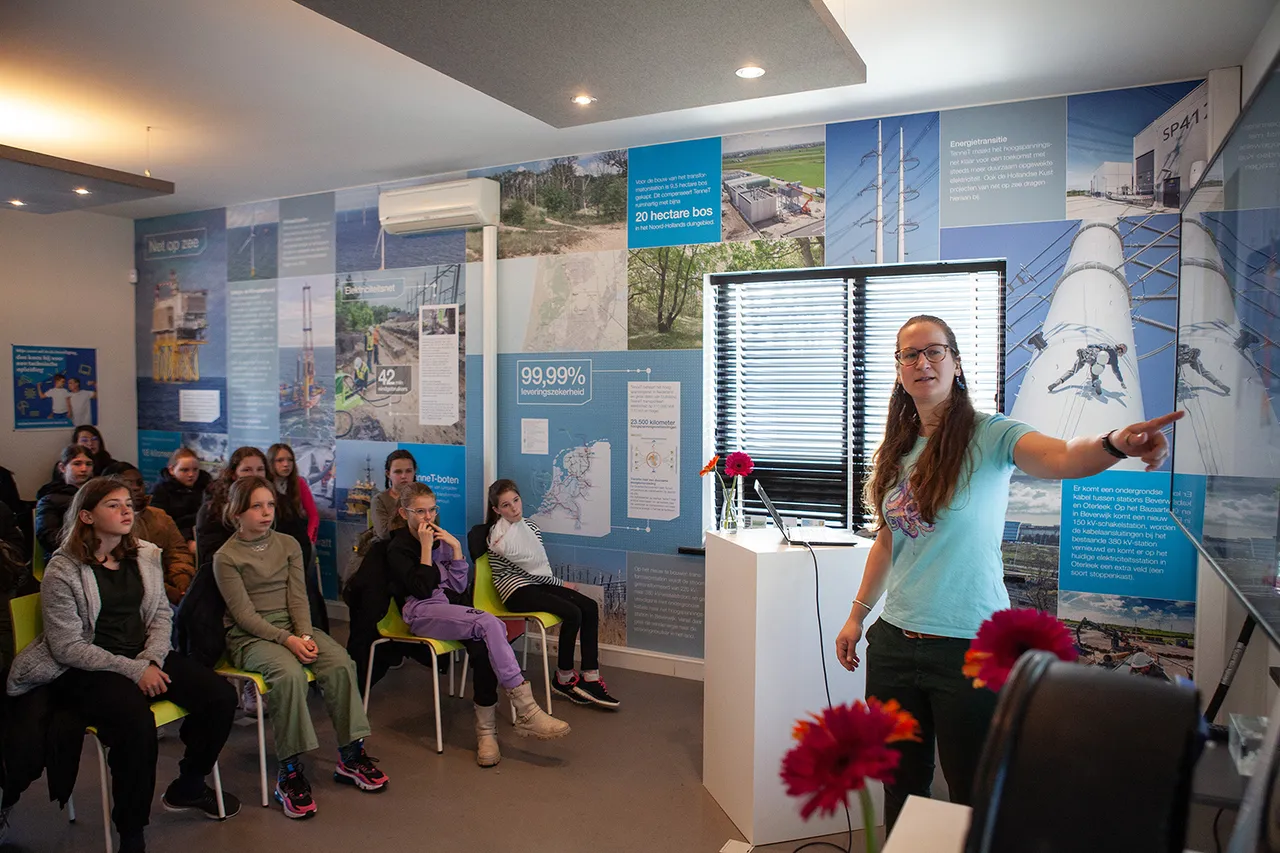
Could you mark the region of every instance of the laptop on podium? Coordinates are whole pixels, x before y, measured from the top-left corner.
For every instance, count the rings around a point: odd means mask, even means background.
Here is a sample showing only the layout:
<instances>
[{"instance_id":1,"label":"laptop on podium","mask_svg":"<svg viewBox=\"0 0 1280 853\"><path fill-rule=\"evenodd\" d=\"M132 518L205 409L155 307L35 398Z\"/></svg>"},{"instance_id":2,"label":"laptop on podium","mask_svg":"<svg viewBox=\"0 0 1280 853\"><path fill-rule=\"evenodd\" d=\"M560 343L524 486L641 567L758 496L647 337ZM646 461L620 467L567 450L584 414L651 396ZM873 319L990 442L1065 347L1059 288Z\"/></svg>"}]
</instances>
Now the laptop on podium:
<instances>
[{"instance_id":1,"label":"laptop on podium","mask_svg":"<svg viewBox=\"0 0 1280 853\"><path fill-rule=\"evenodd\" d=\"M836 528L829 528L821 526L809 527L798 526L788 529L779 513L767 495L759 480L755 480L754 489L787 543L793 545L851 546L858 544L859 538L852 531Z\"/></svg>"}]
</instances>

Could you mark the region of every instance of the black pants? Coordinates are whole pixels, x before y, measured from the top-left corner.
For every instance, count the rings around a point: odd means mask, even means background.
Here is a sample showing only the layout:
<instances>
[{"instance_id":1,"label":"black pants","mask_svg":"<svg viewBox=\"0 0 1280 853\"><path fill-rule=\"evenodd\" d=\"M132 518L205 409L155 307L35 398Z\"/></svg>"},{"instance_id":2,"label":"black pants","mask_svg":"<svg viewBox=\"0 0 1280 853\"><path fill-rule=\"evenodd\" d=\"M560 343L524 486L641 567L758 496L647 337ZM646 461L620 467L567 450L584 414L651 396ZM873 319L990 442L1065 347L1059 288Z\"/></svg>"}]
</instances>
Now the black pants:
<instances>
[{"instance_id":1,"label":"black pants","mask_svg":"<svg viewBox=\"0 0 1280 853\"><path fill-rule=\"evenodd\" d=\"M951 802L970 806L973 780L998 697L990 689L977 689L963 674L964 656L971 642L965 639L910 639L899 628L881 619L868 629L866 694L882 701L895 700L921 724L921 742L900 741L892 745L902 755L893 784L885 786L885 830L890 832L909 795L929 797L934 773L935 739Z\"/></svg>"},{"instance_id":2,"label":"black pants","mask_svg":"<svg viewBox=\"0 0 1280 853\"><path fill-rule=\"evenodd\" d=\"M567 587L544 584L535 584L517 588L505 601L506 606L512 611L546 611L563 619L559 637L558 668L565 671L574 669L574 640L581 634L582 670L595 670L599 668L598 649L599 613L596 601Z\"/></svg>"},{"instance_id":3,"label":"black pants","mask_svg":"<svg viewBox=\"0 0 1280 853\"><path fill-rule=\"evenodd\" d=\"M473 672L474 704L485 707L496 705L498 698L498 680L490 662L486 646L484 640L469 640L464 642Z\"/></svg>"},{"instance_id":4,"label":"black pants","mask_svg":"<svg viewBox=\"0 0 1280 853\"><path fill-rule=\"evenodd\" d=\"M149 700L132 680L115 672L70 669L51 684L55 700L70 707L89 725L96 727L100 741L107 748L114 803L112 818L121 835L142 830L147 825L156 782L157 741L156 728ZM209 774L231 729L237 703L236 689L209 669L174 652L169 654L163 668L171 680L160 699L168 699L188 711L179 732L186 749L180 765L181 773L203 776Z\"/></svg>"}]
</instances>

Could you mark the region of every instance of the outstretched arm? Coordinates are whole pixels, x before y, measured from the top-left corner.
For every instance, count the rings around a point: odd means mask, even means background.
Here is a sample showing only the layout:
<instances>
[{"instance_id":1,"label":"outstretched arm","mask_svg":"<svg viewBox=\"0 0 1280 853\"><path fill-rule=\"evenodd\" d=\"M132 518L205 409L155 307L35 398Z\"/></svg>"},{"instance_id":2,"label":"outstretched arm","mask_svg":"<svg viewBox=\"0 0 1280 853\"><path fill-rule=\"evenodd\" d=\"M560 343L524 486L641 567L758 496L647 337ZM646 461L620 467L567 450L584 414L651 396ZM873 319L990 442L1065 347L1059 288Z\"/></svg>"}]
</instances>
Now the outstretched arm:
<instances>
[{"instance_id":1,"label":"outstretched arm","mask_svg":"<svg viewBox=\"0 0 1280 853\"><path fill-rule=\"evenodd\" d=\"M1073 438L1066 441L1036 432L1025 435L1014 447L1014 462L1021 470L1035 477L1052 480L1075 479L1091 476L1112 467L1119 460L1104 449L1102 438L1098 436ZM1111 443L1127 456L1141 458L1147 465L1147 471L1155 470L1162 464L1168 453L1168 444L1161 430L1183 416L1184 412L1178 411L1116 430L1111 433Z\"/></svg>"}]
</instances>

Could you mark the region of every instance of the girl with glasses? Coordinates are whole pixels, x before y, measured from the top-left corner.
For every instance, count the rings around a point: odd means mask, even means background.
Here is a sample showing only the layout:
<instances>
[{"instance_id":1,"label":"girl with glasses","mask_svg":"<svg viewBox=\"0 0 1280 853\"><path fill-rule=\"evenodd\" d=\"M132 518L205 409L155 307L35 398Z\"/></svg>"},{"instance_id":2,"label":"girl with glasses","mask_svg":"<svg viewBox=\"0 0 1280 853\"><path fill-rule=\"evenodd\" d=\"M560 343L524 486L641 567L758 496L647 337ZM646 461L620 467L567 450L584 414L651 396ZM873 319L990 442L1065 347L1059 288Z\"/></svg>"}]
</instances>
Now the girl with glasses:
<instances>
[{"instance_id":1,"label":"girl with glasses","mask_svg":"<svg viewBox=\"0 0 1280 853\"><path fill-rule=\"evenodd\" d=\"M935 739L952 802L969 804L973 778L996 702L996 693L974 688L962 671L966 649L984 620L1011 605L1004 583L1000 546L1013 467L1043 479L1083 478L1102 472L1126 457L1141 457L1151 471L1164 461L1169 448L1160 430L1182 414L1175 413L1094 436L1060 440L1006 417L974 411L953 330L937 316L919 315L908 320L897 334L897 373L883 441L875 455L863 502L875 512L878 535L868 556L860 589L836 642L838 660L850 672L861 664L856 648L864 633L864 621L882 595L886 595L882 616L866 631L868 663L866 693L882 701L896 700L921 723L921 741L892 744L902 754L894 783L885 785L886 830L891 829L908 795L928 796L934 772Z\"/></svg>"},{"instance_id":2,"label":"girl with glasses","mask_svg":"<svg viewBox=\"0 0 1280 853\"><path fill-rule=\"evenodd\" d=\"M530 683L526 681L509 643L504 623L489 613L470 607L465 599L470 571L458 539L439 525L437 497L428 486L410 482L399 489L398 513L404 524L393 532L386 551L387 582L406 622L415 635L437 639L465 641L473 668L478 763L482 768L498 764L501 757L497 739L496 712L499 685L505 689L516 708L515 730L519 736L551 739L562 737L570 732L569 724L545 714L533 699Z\"/></svg>"}]
</instances>

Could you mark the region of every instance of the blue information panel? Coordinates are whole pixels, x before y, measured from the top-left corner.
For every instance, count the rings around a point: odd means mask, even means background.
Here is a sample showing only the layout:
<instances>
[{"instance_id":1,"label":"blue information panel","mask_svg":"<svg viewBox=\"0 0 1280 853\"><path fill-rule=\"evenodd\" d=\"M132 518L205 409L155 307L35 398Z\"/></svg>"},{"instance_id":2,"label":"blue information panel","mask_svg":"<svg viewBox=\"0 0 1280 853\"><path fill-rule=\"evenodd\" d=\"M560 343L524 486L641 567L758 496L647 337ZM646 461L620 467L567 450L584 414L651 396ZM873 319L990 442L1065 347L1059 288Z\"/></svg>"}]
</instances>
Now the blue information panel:
<instances>
[{"instance_id":1,"label":"blue information panel","mask_svg":"<svg viewBox=\"0 0 1280 853\"><path fill-rule=\"evenodd\" d=\"M642 248L719 242L721 238L720 184L721 174L721 139L714 138L630 149L628 173L628 244L630 248Z\"/></svg>"},{"instance_id":2,"label":"blue information panel","mask_svg":"<svg viewBox=\"0 0 1280 853\"><path fill-rule=\"evenodd\" d=\"M517 403L521 405L583 405L592 399L592 363L590 359L522 359L517 361Z\"/></svg>"}]
</instances>

